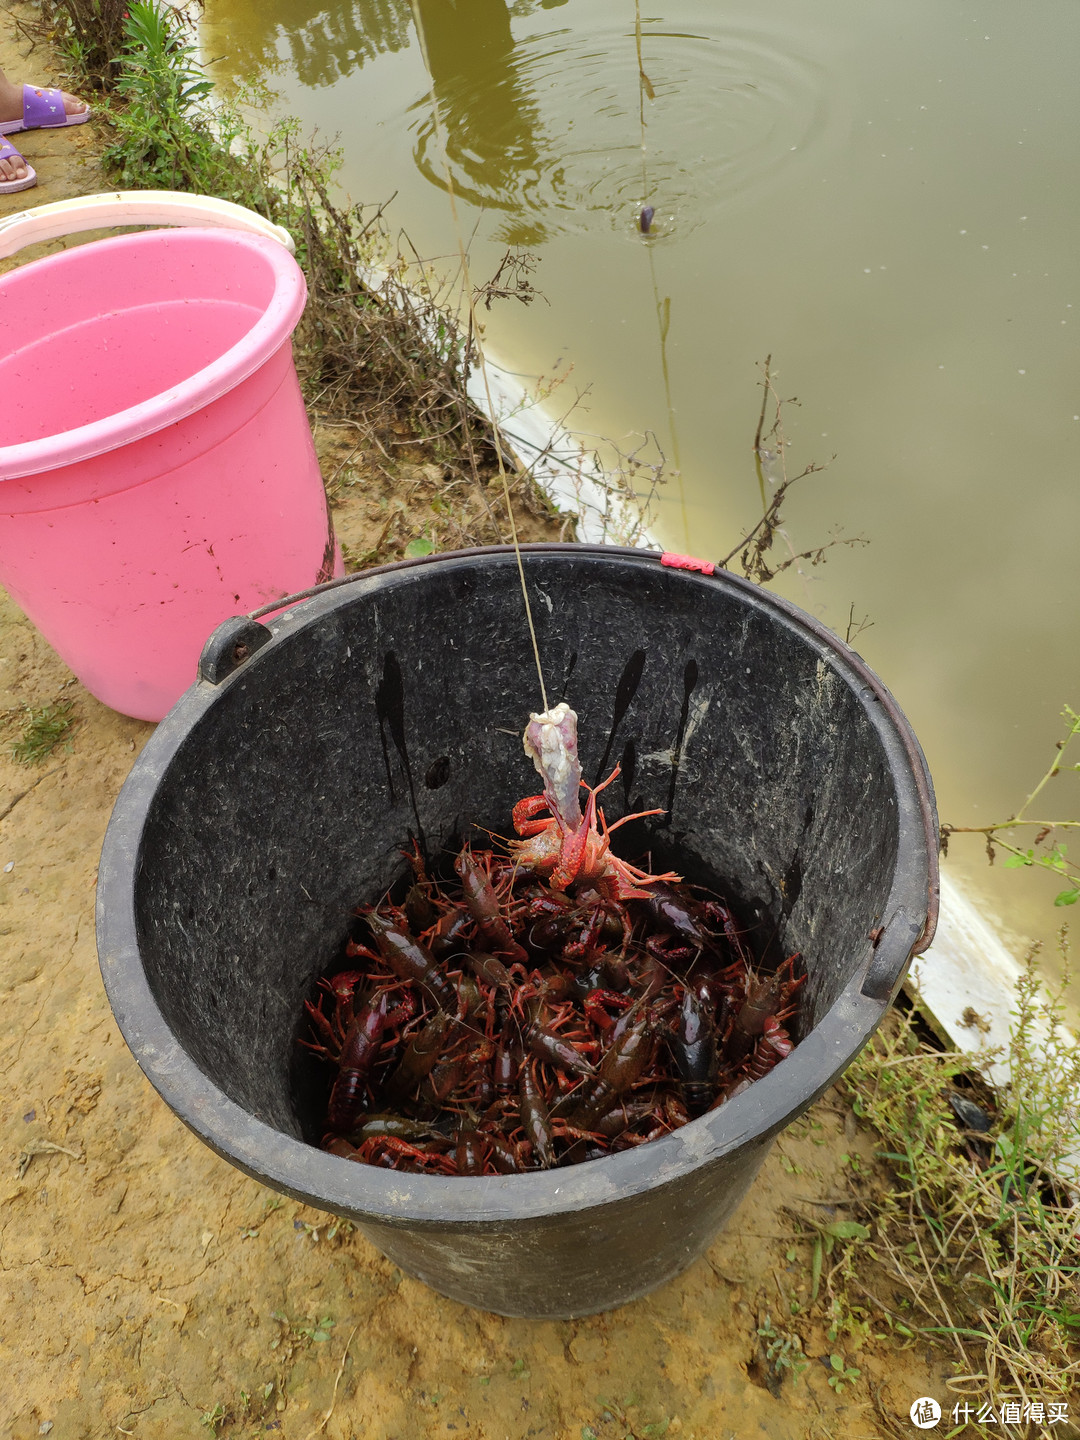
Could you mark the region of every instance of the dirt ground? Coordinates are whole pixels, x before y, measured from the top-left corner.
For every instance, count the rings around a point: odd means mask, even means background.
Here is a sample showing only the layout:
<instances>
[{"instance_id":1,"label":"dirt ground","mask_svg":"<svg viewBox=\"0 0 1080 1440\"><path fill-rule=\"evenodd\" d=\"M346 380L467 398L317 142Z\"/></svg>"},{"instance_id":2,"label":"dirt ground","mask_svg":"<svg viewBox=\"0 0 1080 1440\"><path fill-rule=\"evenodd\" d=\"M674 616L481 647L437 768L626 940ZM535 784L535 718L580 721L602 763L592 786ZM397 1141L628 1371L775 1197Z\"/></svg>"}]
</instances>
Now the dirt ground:
<instances>
[{"instance_id":1,"label":"dirt ground","mask_svg":"<svg viewBox=\"0 0 1080 1440\"><path fill-rule=\"evenodd\" d=\"M276 1195L232 1169L191 1136L143 1079L115 1026L98 976L93 923L97 859L111 805L152 727L108 711L85 691L11 602L0 596L0 1361L0 1438L277 1436L285 1440L401 1440L454 1433L480 1440L677 1435L686 1440L909 1435L908 1406L920 1394L945 1398L945 1379L924 1347L870 1338L856 1351L849 1336L829 1342L819 1320L798 1319L810 1364L798 1382L768 1360L759 1328L792 1329L792 1302L808 1311L811 1224L848 1214L853 1154L869 1169L872 1147L839 1095L830 1095L781 1139L731 1226L689 1271L646 1300L582 1321L532 1323L470 1311L403 1275L352 1228ZM347 433L322 437L339 529L354 554L363 554L411 485L422 500L439 478L353 455ZM0 212L107 187L96 162L101 136L93 123L72 132L25 136L25 152L42 177L37 191L0 200ZM10 753L26 712L61 698L74 701L70 739L38 767L17 763ZM0 26L0 65L13 76L49 82L56 75L10 26ZM861 1374L837 1390L833 1352Z\"/></svg>"}]
</instances>

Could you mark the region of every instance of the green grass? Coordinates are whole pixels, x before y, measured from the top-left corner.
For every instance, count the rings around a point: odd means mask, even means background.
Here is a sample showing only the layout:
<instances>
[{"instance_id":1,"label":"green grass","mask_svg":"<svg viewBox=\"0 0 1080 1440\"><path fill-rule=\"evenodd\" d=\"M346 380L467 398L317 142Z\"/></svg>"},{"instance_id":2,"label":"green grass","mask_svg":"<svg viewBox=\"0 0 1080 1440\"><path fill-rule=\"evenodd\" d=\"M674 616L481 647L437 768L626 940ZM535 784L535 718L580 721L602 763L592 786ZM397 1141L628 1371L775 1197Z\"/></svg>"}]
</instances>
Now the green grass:
<instances>
[{"instance_id":1,"label":"green grass","mask_svg":"<svg viewBox=\"0 0 1080 1440\"><path fill-rule=\"evenodd\" d=\"M75 722L73 701L61 700L44 706L39 709L27 708L21 736L12 746L12 757L19 763L29 766L43 763L68 736Z\"/></svg>"},{"instance_id":2,"label":"green grass","mask_svg":"<svg viewBox=\"0 0 1080 1440\"><path fill-rule=\"evenodd\" d=\"M947 1093L975 1064L969 1055L931 1050L920 1042L912 1016L888 1024L853 1064L843 1081L856 1114L877 1132L893 1182L865 1205L872 1236L858 1252L884 1270L903 1308L905 1327L946 1348L953 1361L957 1387L1002 1399L1065 1399L1080 1382L1080 1248L1070 1183L1080 1155L1080 1048L1063 1026L1061 998L1068 984L1067 945L1062 933L1066 978L1053 996L1045 995L1033 953L1019 983L1007 1057L1010 1083L996 1091L996 1117L985 1136L959 1131L948 1104Z\"/></svg>"}]
</instances>

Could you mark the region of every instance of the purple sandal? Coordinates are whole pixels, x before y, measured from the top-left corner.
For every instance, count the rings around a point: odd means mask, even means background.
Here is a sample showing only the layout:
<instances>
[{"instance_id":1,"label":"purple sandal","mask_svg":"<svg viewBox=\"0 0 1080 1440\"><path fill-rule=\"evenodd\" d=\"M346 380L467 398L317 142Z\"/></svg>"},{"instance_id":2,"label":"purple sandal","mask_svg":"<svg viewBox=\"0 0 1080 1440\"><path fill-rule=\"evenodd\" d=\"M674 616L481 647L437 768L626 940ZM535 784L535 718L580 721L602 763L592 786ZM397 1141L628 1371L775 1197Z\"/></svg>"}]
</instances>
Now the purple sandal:
<instances>
[{"instance_id":1,"label":"purple sandal","mask_svg":"<svg viewBox=\"0 0 1080 1440\"><path fill-rule=\"evenodd\" d=\"M11 142L5 138L0 138L0 160L15 158L22 160L27 169L27 174L23 178L12 180L0 180L0 195L14 193L34 186L37 182L37 176L34 170Z\"/></svg>"},{"instance_id":2,"label":"purple sandal","mask_svg":"<svg viewBox=\"0 0 1080 1440\"><path fill-rule=\"evenodd\" d=\"M22 119L0 122L0 136L38 128L58 128L85 123L91 117L89 107L77 114L68 114L64 107L62 92L59 88L41 88L23 84L23 114Z\"/></svg>"}]
</instances>

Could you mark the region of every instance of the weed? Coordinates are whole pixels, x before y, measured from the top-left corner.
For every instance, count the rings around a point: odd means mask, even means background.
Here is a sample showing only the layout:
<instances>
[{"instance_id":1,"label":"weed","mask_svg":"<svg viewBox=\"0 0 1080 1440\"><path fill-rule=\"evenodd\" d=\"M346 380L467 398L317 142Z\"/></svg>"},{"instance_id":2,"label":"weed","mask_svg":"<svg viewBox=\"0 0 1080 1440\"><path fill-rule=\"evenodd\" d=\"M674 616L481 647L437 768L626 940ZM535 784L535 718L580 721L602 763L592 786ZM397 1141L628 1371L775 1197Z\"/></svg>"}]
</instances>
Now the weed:
<instances>
[{"instance_id":1,"label":"weed","mask_svg":"<svg viewBox=\"0 0 1080 1440\"><path fill-rule=\"evenodd\" d=\"M123 18L124 45L113 90L121 103L109 109L115 137L104 153L103 162L129 188L161 188L216 195L242 203L262 199L260 179L245 163L251 157L231 153L244 128L234 110L219 106L211 113L206 102L215 88L198 63L194 43L188 43L184 23L177 12L153 0L133 0Z\"/></svg>"},{"instance_id":2,"label":"weed","mask_svg":"<svg viewBox=\"0 0 1080 1440\"><path fill-rule=\"evenodd\" d=\"M287 1355L300 1344L323 1343L331 1339L331 1332L336 1323L332 1317L326 1316L316 1321L290 1319L285 1312L274 1311L271 1316L282 1325L283 1331L271 1344L270 1348L275 1350L284 1345Z\"/></svg>"},{"instance_id":3,"label":"weed","mask_svg":"<svg viewBox=\"0 0 1080 1440\"><path fill-rule=\"evenodd\" d=\"M855 1108L878 1131L895 1182L872 1201L873 1245L861 1247L878 1261L907 1306L897 1303L891 1325L903 1337L915 1332L949 1348L958 1372L953 1384L969 1393L973 1387L998 1397L1069 1396L1080 1376L1080 1260L1076 1248L1076 1210L1067 1184L1074 1183L1080 1144L1080 1049L1063 1026L1061 997L1068 984L1068 952L1062 935L1065 978L1055 995L1043 994L1035 953L1030 954L1018 987L1008 1051L1009 1085L997 1093L998 1119L976 1142L957 1129L946 1099L955 1079L971 1069L970 1056L932 1051L920 1043L911 1015L883 1028L850 1069L845 1080Z\"/></svg>"},{"instance_id":4,"label":"weed","mask_svg":"<svg viewBox=\"0 0 1080 1440\"><path fill-rule=\"evenodd\" d=\"M800 1377L810 1366L810 1362L804 1357L799 1337L789 1332L776 1330L770 1316L766 1315L763 1322L756 1331L765 1343L766 1360L776 1376L782 1380L784 1372L790 1373L793 1383L797 1384Z\"/></svg>"},{"instance_id":5,"label":"weed","mask_svg":"<svg viewBox=\"0 0 1080 1440\"><path fill-rule=\"evenodd\" d=\"M998 849L1006 853L1006 868L1037 867L1048 870L1065 883L1065 888L1055 896L1055 906L1070 906L1080 901L1080 860L1070 858L1067 843L1060 837L1062 833L1080 829L1080 819L1044 820L1026 818L1026 812L1050 781L1065 772L1080 772L1080 761L1065 763L1065 754L1070 742L1080 737L1080 713L1066 705L1061 713L1066 725L1064 736L1055 744L1055 753L1047 771L1014 815L1005 820L981 827L942 825L939 832L942 851L946 855L951 835L966 833L980 834L984 837L989 861L993 863ZM1034 831L1032 843L1026 846L1018 841L1017 831Z\"/></svg>"},{"instance_id":6,"label":"weed","mask_svg":"<svg viewBox=\"0 0 1080 1440\"><path fill-rule=\"evenodd\" d=\"M42 764L66 738L75 722L73 701L60 699L37 710L26 706L26 717L21 737L12 747L12 756L18 762L25 765Z\"/></svg>"},{"instance_id":7,"label":"weed","mask_svg":"<svg viewBox=\"0 0 1080 1440\"><path fill-rule=\"evenodd\" d=\"M848 1367L843 1356L834 1353L828 1358L831 1372L828 1378L829 1385L839 1394L843 1392L846 1386L853 1383L860 1378L861 1370L857 1367Z\"/></svg>"},{"instance_id":8,"label":"weed","mask_svg":"<svg viewBox=\"0 0 1080 1440\"><path fill-rule=\"evenodd\" d=\"M41 25L36 27L70 63L75 71L98 88L104 88L114 79L118 69L118 59L124 43L124 14L128 7L127 0L41 0Z\"/></svg>"},{"instance_id":9,"label":"weed","mask_svg":"<svg viewBox=\"0 0 1080 1440\"><path fill-rule=\"evenodd\" d=\"M858 1222L841 1220L823 1224L801 1217L815 1232L811 1260L811 1304L818 1299L825 1258L831 1258L838 1242L869 1239L870 1231L866 1226Z\"/></svg>"},{"instance_id":10,"label":"weed","mask_svg":"<svg viewBox=\"0 0 1080 1440\"><path fill-rule=\"evenodd\" d=\"M316 1224L298 1219L294 1223L295 1228L307 1234L313 1243L319 1243L320 1239L332 1242L340 1233L343 1237L354 1233L356 1227L354 1223L342 1217L334 1216L325 1224Z\"/></svg>"},{"instance_id":11,"label":"weed","mask_svg":"<svg viewBox=\"0 0 1080 1440\"><path fill-rule=\"evenodd\" d=\"M829 1308L829 1322L825 1333L830 1343L837 1343L843 1335L849 1337L855 1349L860 1349L872 1332L872 1317L865 1307L851 1304L847 1283L840 1283L831 1298ZM854 1276L856 1268L849 1257L843 1268L842 1277L843 1282L849 1282Z\"/></svg>"},{"instance_id":12,"label":"weed","mask_svg":"<svg viewBox=\"0 0 1080 1440\"><path fill-rule=\"evenodd\" d=\"M641 1407L640 1397L631 1393L623 1400L622 1404L602 1396L596 1396L596 1402L601 1408L601 1425L608 1425L617 1421L616 1440L657 1440L668 1432L671 1422L671 1416L652 1422L639 1425L628 1413ZM593 1427L587 1425L582 1427L582 1440L586 1440L587 1434L598 1435Z\"/></svg>"},{"instance_id":13,"label":"weed","mask_svg":"<svg viewBox=\"0 0 1080 1440\"><path fill-rule=\"evenodd\" d=\"M336 1322L329 1316L325 1316L317 1322L304 1323L294 1322L293 1327L295 1333L300 1337L315 1343L322 1343L328 1341L331 1337L330 1333Z\"/></svg>"},{"instance_id":14,"label":"weed","mask_svg":"<svg viewBox=\"0 0 1080 1440\"><path fill-rule=\"evenodd\" d=\"M241 1387L237 1405L216 1404L213 1409L202 1413L200 1422L216 1437L223 1426L242 1422L246 1425L265 1419L270 1410L276 1383L271 1380L260 1386L252 1394Z\"/></svg>"}]
</instances>

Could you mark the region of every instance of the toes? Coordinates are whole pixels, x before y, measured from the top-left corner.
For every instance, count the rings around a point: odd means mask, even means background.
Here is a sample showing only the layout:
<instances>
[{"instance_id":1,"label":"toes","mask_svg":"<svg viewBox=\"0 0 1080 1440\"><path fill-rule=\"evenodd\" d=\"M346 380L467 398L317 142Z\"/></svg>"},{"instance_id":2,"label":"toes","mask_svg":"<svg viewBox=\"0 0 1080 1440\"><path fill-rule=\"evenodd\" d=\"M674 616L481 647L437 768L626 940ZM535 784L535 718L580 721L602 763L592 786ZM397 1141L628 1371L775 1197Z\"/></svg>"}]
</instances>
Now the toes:
<instances>
[{"instance_id":1,"label":"toes","mask_svg":"<svg viewBox=\"0 0 1080 1440\"><path fill-rule=\"evenodd\" d=\"M61 92L66 114L72 115L84 113L88 108L88 104L77 97L66 92Z\"/></svg>"},{"instance_id":2,"label":"toes","mask_svg":"<svg viewBox=\"0 0 1080 1440\"><path fill-rule=\"evenodd\" d=\"M25 161L9 157L0 159L0 180L7 182L24 178L28 172Z\"/></svg>"}]
</instances>

